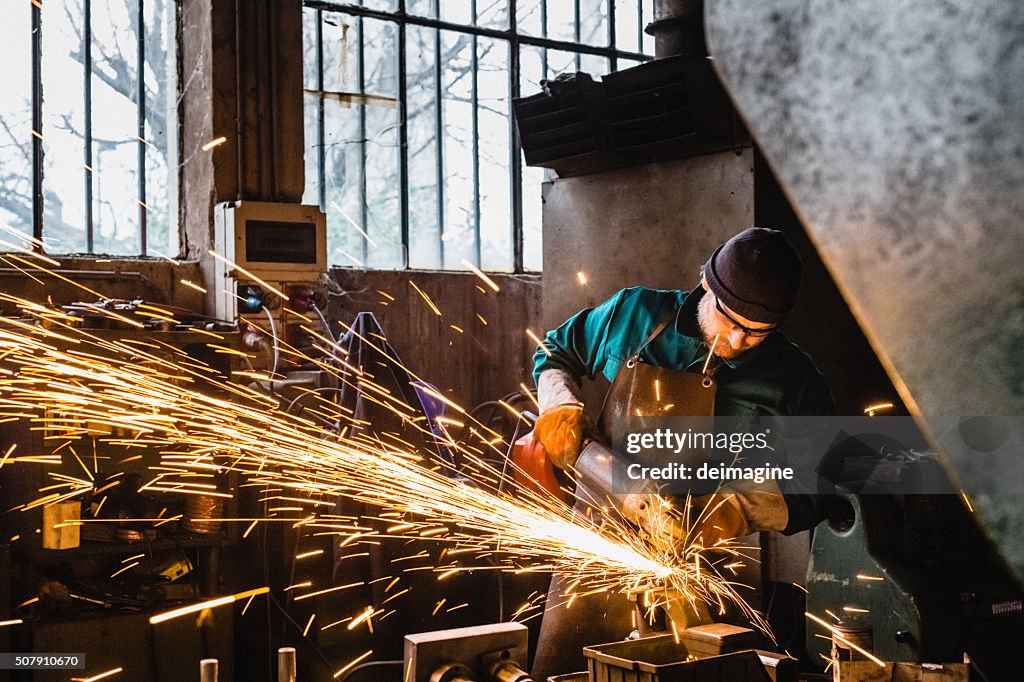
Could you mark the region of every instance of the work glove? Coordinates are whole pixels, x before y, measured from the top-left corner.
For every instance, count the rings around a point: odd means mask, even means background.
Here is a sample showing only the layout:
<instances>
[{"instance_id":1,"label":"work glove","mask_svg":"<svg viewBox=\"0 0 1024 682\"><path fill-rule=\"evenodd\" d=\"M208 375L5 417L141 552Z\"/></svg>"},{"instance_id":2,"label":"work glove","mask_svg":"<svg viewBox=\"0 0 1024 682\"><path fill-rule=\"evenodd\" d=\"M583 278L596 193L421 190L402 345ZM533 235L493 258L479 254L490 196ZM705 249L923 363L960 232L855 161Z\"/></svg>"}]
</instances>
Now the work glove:
<instances>
[{"instance_id":1,"label":"work glove","mask_svg":"<svg viewBox=\"0 0 1024 682\"><path fill-rule=\"evenodd\" d=\"M567 470L574 466L580 452L583 436L590 428L590 423L583 406L579 403L558 405L545 409L538 418L534 427L534 435L543 446L549 458L556 467Z\"/></svg>"},{"instance_id":2,"label":"work glove","mask_svg":"<svg viewBox=\"0 0 1024 682\"><path fill-rule=\"evenodd\" d=\"M770 481L760 484L750 481L738 481L722 487L716 494L695 497L691 504L691 517L693 523L691 542L699 540L704 547L713 547L724 541L740 537L756 531L781 531L787 527L789 519L788 506L777 485Z\"/></svg>"},{"instance_id":3,"label":"work glove","mask_svg":"<svg viewBox=\"0 0 1024 682\"><path fill-rule=\"evenodd\" d=\"M702 545L706 548L712 548L748 534L751 530L738 495L727 491L695 497L691 503L691 513L692 523L689 543Z\"/></svg>"}]
</instances>

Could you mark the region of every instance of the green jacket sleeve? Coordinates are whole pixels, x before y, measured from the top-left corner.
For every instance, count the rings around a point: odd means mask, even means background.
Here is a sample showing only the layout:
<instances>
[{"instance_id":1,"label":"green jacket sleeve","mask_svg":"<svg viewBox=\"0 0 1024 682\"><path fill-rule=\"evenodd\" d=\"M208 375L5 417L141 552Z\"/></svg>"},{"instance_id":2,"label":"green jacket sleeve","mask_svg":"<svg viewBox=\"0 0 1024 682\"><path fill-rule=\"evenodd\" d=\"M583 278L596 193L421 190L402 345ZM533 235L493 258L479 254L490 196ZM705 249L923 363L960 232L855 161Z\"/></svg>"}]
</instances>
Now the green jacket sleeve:
<instances>
[{"instance_id":1,"label":"green jacket sleeve","mask_svg":"<svg viewBox=\"0 0 1024 682\"><path fill-rule=\"evenodd\" d=\"M538 348L533 357L535 382L543 371L550 369L561 369L573 376L579 382L584 375L592 379L603 370L609 356L610 346L609 332L612 327L611 322L619 313L628 290L622 290L596 307L582 310L570 318L560 326L546 334L542 348Z\"/></svg>"}]
</instances>

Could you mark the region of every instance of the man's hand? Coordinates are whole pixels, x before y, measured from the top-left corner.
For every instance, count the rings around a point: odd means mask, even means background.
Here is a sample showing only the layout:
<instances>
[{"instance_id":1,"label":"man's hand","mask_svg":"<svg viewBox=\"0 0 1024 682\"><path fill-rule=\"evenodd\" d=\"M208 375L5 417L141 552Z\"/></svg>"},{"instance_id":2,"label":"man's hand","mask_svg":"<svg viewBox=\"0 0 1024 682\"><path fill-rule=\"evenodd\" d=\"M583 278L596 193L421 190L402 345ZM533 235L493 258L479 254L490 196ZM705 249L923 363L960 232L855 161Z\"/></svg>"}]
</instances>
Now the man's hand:
<instances>
[{"instance_id":1,"label":"man's hand","mask_svg":"<svg viewBox=\"0 0 1024 682\"><path fill-rule=\"evenodd\" d=\"M562 404L545 409L538 418L534 427L534 434L543 446L548 456L556 467L566 470L574 466L580 452L583 437L590 423L582 405L578 404Z\"/></svg>"}]
</instances>

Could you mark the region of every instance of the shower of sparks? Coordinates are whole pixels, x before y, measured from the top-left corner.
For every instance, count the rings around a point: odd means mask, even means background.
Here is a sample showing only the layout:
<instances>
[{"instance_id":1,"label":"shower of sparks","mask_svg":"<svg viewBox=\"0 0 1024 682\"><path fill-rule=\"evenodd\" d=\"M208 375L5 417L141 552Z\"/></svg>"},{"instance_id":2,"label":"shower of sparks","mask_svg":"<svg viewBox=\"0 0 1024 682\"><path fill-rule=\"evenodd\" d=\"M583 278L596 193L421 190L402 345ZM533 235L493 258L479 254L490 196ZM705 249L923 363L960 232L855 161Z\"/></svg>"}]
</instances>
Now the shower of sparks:
<instances>
[{"instance_id":1,"label":"shower of sparks","mask_svg":"<svg viewBox=\"0 0 1024 682\"><path fill-rule=\"evenodd\" d=\"M71 678L79 682L97 682L100 680L108 678L120 673L124 671L122 667L118 667L113 669L112 669L87 678Z\"/></svg>"},{"instance_id":2,"label":"shower of sparks","mask_svg":"<svg viewBox=\"0 0 1024 682\"><path fill-rule=\"evenodd\" d=\"M338 547L352 547L350 558L367 554L356 550L389 537L432 541L445 548L431 569L440 581L463 571L562 572L574 578L561 604L601 591L650 593L650 609L676 600L725 608L727 600L736 603L755 623L765 623L738 595L730 578L746 549L729 540L708 549L697 531L684 541L663 542L610 514L599 521L575 511L542 488L518 485L491 462L506 455L501 437L439 392L424 391L458 412L458 418L437 424L442 435L434 435L418 411L388 389L373 382L371 368L351 366L341 345L315 332L319 357L311 357L280 341L280 355L314 366L400 419L407 432L375 434L329 393L310 392L301 416L282 408L278 397L262 392L258 381L248 385L221 379L214 370L176 348L136 336L117 340L77 327L80 319L63 311L0 293L0 299L21 309L22 317L0 319L0 418L30 418L44 433L49 453L14 456L14 447L2 454L3 462L31 462L41 466L73 465L73 469L49 470L52 483L22 510L100 494L123 483L116 475L94 482L95 462L90 470L71 446L86 435L116 446L157 448L161 455L139 490L190 496L231 497L211 482L212 474L236 472L246 486L264 489L269 517L217 519L247 524L246 536L261 521L285 521L316 534L338 536ZM460 477L451 477L449 465L438 466L405 440L410 432L438 442L461 456ZM155 615L153 623L245 599L267 591L266 587ZM355 517L326 513L340 496L380 508L377 517ZM490 453L458 443L445 428L471 426ZM350 588L297 583L289 594L296 600ZM349 629L390 616L378 603L349 618ZM543 595L536 595L516 610L514 618L525 620L541 615ZM135 321L98 305L90 312L129 324ZM358 337L395 362L373 339ZM385 602L409 591L396 589ZM430 299L410 282L438 314ZM156 517L154 525L170 521Z\"/></svg>"},{"instance_id":3,"label":"shower of sparks","mask_svg":"<svg viewBox=\"0 0 1024 682\"><path fill-rule=\"evenodd\" d=\"M241 593L217 598L183 607L152 616L149 620L150 624L156 624L185 615L233 603L237 601L269 592L269 588L263 587Z\"/></svg>"},{"instance_id":4,"label":"shower of sparks","mask_svg":"<svg viewBox=\"0 0 1024 682\"><path fill-rule=\"evenodd\" d=\"M870 652L852 642L844 636L842 631L829 623L809 612L805 612L806 617L830 631L832 634L833 638L861 654L881 667L885 668L885 663Z\"/></svg>"},{"instance_id":5,"label":"shower of sparks","mask_svg":"<svg viewBox=\"0 0 1024 682\"><path fill-rule=\"evenodd\" d=\"M871 405L864 408L863 413L868 416L875 416L876 412L892 409L895 405L891 402L885 402Z\"/></svg>"},{"instance_id":6,"label":"shower of sparks","mask_svg":"<svg viewBox=\"0 0 1024 682\"><path fill-rule=\"evenodd\" d=\"M194 283L189 280L185 279L181 279L180 282L184 285L197 291L201 293L207 293L207 290L203 287Z\"/></svg>"},{"instance_id":7,"label":"shower of sparks","mask_svg":"<svg viewBox=\"0 0 1024 682\"><path fill-rule=\"evenodd\" d=\"M227 138L223 136L220 136L208 142L201 147L202 151L208 151L226 142Z\"/></svg>"},{"instance_id":8,"label":"shower of sparks","mask_svg":"<svg viewBox=\"0 0 1024 682\"><path fill-rule=\"evenodd\" d=\"M490 288L497 293L500 289L499 285L493 281L490 277L469 261L463 258L462 264L470 270Z\"/></svg>"},{"instance_id":9,"label":"shower of sparks","mask_svg":"<svg viewBox=\"0 0 1024 682\"><path fill-rule=\"evenodd\" d=\"M432 300L420 287L416 285L414 281L410 279L409 283L423 299L434 313L438 316L442 316L442 312L440 310Z\"/></svg>"},{"instance_id":10,"label":"shower of sparks","mask_svg":"<svg viewBox=\"0 0 1024 682\"><path fill-rule=\"evenodd\" d=\"M584 272L581 271L576 273L577 274L577 278L581 286L582 285L586 285L587 283L587 278Z\"/></svg>"},{"instance_id":11,"label":"shower of sparks","mask_svg":"<svg viewBox=\"0 0 1024 682\"><path fill-rule=\"evenodd\" d=\"M552 354L541 339L530 329L528 328L525 330L527 335L540 349L544 351L546 355L550 357Z\"/></svg>"}]
</instances>

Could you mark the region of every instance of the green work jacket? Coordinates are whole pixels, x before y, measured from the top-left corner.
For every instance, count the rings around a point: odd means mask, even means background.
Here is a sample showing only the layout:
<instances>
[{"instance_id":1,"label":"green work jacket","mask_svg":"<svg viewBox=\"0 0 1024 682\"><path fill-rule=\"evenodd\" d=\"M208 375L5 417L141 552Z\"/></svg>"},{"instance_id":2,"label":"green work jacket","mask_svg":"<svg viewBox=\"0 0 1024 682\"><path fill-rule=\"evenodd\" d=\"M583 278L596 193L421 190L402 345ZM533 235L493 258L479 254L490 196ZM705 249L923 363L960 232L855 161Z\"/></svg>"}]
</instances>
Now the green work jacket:
<instances>
[{"instance_id":1,"label":"green work jacket","mask_svg":"<svg viewBox=\"0 0 1024 682\"><path fill-rule=\"evenodd\" d=\"M539 348L534 355L534 378L549 369L563 369L579 382L585 375L593 380L600 372L611 382L628 359L637 352L657 325L676 310L675 319L639 354L642 360L657 366L701 373L709 350L703 339L697 319L698 303L706 292L700 286L691 292L634 287L622 290L595 308L584 309L547 334L544 340L545 350ZM780 332L773 332L758 345L734 359L723 360L714 358L717 389L715 411L718 416L813 416L834 414L835 403L826 381L810 358ZM786 495L790 516L786 533L814 526L820 519L820 501L813 496Z\"/></svg>"}]
</instances>

